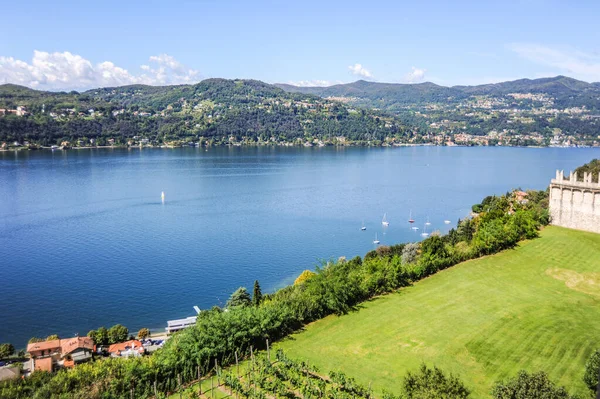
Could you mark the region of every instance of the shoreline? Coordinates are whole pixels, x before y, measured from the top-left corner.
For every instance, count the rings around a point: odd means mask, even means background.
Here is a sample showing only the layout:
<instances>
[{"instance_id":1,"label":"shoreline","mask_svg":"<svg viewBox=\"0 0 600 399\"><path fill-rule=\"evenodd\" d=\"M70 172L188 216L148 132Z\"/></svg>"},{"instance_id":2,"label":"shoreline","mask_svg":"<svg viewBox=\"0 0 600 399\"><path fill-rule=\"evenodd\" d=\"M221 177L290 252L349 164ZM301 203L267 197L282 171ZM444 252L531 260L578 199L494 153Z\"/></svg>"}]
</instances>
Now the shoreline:
<instances>
[{"instance_id":1,"label":"shoreline","mask_svg":"<svg viewBox=\"0 0 600 399\"><path fill-rule=\"evenodd\" d=\"M272 144L223 144L207 146L190 146L186 145L176 146L169 146L165 145L161 146L91 146L60 148L43 147L36 148L20 147L0 149L1 152L38 151L59 151L82 150L107 149L165 149L188 148L202 148L206 149L211 148L238 147L267 147L322 148L332 147L339 148L391 148L414 147L446 147L451 148L456 147L460 148L471 147L511 148L533 148L537 149L552 148L596 148L600 149L600 146L513 146L465 145L461 144L451 145L441 145L433 143L402 143L387 145L339 145L307 146L299 144Z\"/></svg>"}]
</instances>

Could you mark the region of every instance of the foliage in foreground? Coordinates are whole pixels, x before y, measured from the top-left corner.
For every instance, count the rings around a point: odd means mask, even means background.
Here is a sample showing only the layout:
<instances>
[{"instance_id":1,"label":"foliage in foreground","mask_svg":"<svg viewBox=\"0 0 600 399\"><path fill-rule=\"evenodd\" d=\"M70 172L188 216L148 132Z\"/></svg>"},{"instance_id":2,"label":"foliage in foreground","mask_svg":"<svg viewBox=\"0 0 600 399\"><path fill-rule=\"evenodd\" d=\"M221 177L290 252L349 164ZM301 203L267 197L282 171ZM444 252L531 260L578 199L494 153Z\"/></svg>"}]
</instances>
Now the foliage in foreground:
<instances>
[{"instance_id":1,"label":"foliage in foreground","mask_svg":"<svg viewBox=\"0 0 600 399\"><path fill-rule=\"evenodd\" d=\"M586 364L584 377L583 379L586 385L592 392L596 392L598 388L600 371L600 348L592 354Z\"/></svg>"},{"instance_id":2,"label":"foliage in foreground","mask_svg":"<svg viewBox=\"0 0 600 399\"><path fill-rule=\"evenodd\" d=\"M380 248L367 254L363 259L357 257L348 261L344 259L324 264L301 283L289 286L269 295L263 295L259 306L251 306L251 295L244 289L237 289L226 312L217 306L198 315L196 326L177 333L155 355L138 359L110 359L79 366L73 370L60 371L42 383L35 379L0 384L0 396L4 398L58 398L67 393L86 395L91 398L128 398L132 397L141 398L152 394L151 387L155 381L159 392L173 392L177 387L179 378L185 383L196 379L199 372L204 374L210 371L216 359L222 365L232 364L236 355L247 358L251 349L265 348L265 340L276 341L310 322L332 314L344 314L354 309L359 303L375 296L391 292L465 260L493 253L516 246L519 240L533 238L538 235L538 229L548 221L547 192L530 192L528 203L518 202L512 193L498 197L490 197L483 203L478 217L461 221L445 236L433 235L419 244L404 244ZM434 368L430 375L433 380L439 377ZM425 378L413 377L415 381L429 381Z\"/></svg>"},{"instance_id":3,"label":"foliage in foreground","mask_svg":"<svg viewBox=\"0 0 600 399\"><path fill-rule=\"evenodd\" d=\"M517 376L505 382L500 382L496 384L492 391L492 395L494 399L577 399L577 397L569 395L565 388L556 386L553 382L549 380L547 374L542 371L530 374L525 371L520 371Z\"/></svg>"}]
</instances>

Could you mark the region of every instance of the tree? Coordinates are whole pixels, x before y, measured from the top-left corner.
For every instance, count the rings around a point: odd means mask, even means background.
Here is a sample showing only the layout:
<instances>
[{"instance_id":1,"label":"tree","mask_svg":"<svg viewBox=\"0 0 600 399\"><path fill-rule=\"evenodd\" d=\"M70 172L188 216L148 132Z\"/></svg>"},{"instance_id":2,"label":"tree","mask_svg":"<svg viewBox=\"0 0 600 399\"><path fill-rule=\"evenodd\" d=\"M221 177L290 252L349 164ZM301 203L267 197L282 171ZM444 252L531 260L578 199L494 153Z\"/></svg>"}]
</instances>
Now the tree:
<instances>
[{"instance_id":1,"label":"tree","mask_svg":"<svg viewBox=\"0 0 600 399\"><path fill-rule=\"evenodd\" d=\"M416 259L418 255L419 245L418 243L409 243L404 248L403 247L401 261L402 259L402 264L408 264L413 263Z\"/></svg>"},{"instance_id":2,"label":"tree","mask_svg":"<svg viewBox=\"0 0 600 399\"><path fill-rule=\"evenodd\" d=\"M250 305L252 301L249 293L245 287L239 287L230 297L227 302L226 305L227 308L231 308L239 306L246 306Z\"/></svg>"},{"instance_id":3,"label":"tree","mask_svg":"<svg viewBox=\"0 0 600 399\"><path fill-rule=\"evenodd\" d=\"M33 338L30 338L28 342L29 344L33 343L42 342L44 341L44 339L36 337L31 337Z\"/></svg>"},{"instance_id":4,"label":"tree","mask_svg":"<svg viewBox=\"0 0 600 399\"><path fill-rule=\"evenodd\" d=\"M123 326L119 324L112 326L108 331L108 343L111 344L122 342L126 341L128 337L129 333L128 329L124 326Z\"/></svg>"},{"instance_id":5,"label":"tree","mask_svg":"<svg viewBox=\"0 0 600 399\"><path fill-rule=\"evenodd\" d=\"M138 332L137 336L141 339L144 339L150 336L150 332L148 328L141 328Z\"/></svg>"},{"instance_id":6,"label":"tree","mask_svg":"<svg viewBox=\"0 0 600 399\"><path fill-rule=\"evenodd\" d=\"M5 344L0 344L0 359L6 358L14 354L15 353L15 349L13 345L9 343L3 343Z\"/></svg>"},{"instance_id":7,"label":"tree","mask_svg":"<svg viewBox=\"0 0 600 399\"><path fill-rule=\"evenodd\" d=\"M308 280L314 276L315 276L315 273L309 270L304 270L297 278L294 282L294 285L298 285L303 283Z\"/></svg>"},{"instance_id":8,"label":"tree","mask_svg":"<svg viewBox=\"0 0 600 399\"><path fill-rule=\"evenodd\" d=\"M495 399L569 399L574 398L568 394L564 387L558 387L548 378L547 374L542 371L535 373L529 374L522 369L517 376L505 382L497 382L492 391L492 397Z\"/></svg>"},{"instance_id":9,"label":"tree","mask_svg":"<svg viewBox=\"0 0 600 399\"><path fill-rule=\"evenodd\" d=\"M103 326L96 331L95 343L101 345L107 345L109 342L109 337L108 330Z\"/></svg>"},{"instance_id":10,"label":"tree","mask_svg":"<svg viewBox=\"0 0 600 399\"><path fill-rule=\"evenodd\" d=\"M457 399L468 398L470 392L460 380L452 375L448 377L438 368L434 366L433 369L429 369L425 364L422 364L419 372L415 373L408 372L404 379L403 388L408 399Z\"/></svg>"},{"instance_id":11,"label":"tree","mask_svg":"<svg viewBox=\"0 0 600 399\"><path fill-rule=\"evenodd\" d=\"M46 339L46 341L57 340L59 340L60 339L58 335L56 334L51 334L53 335L49 335Z\"/></svg>"},{"instance_id":12,"label":"tree","mask_svg":"<svg viewBox=\"0 0 600 399\"><path fill-rule=\"evenodd\" d=\"M591 391L595 392L598 388L600 369L600 349L594 351L586 363L585 372L583 379L586 385Z\"/></svg>"},{"instance_id":13,"label":"tree","mask_svg":"<svg viewBox=\"0 0 600 399\"><path fill-rule=\"evenodd\" d=\"M261 303L262 299L262 292L258 280L255 280L254 284L253 291L252 301L254 306L258 306Z\"/></svg>"}]
</instances>

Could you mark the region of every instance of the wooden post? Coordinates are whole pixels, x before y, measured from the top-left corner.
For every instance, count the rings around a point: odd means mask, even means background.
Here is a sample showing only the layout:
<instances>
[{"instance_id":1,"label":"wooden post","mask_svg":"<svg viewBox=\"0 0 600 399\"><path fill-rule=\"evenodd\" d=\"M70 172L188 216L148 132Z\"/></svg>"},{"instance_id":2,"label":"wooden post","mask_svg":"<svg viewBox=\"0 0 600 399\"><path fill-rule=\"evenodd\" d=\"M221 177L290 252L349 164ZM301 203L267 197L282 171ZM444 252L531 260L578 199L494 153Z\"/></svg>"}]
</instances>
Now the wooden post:
<instances>
[{"instance_id":1,"label":"wooden post","mask_svg":"<svg viewBox=\"0 0 600 399\"><path fill-rule=\"evenodd\" d=\"M214 381L212 375L211 378L211 398L214 398L214 386L213 388Z\"/></svg>"},{"instance_id":2,"label":"wooden post","mask_svg":"<svg viewBox=\"0 0 600 399\"><path fill-rule=\"evenodd\" d=\"M217 386L220 386L220 379L218 366L218 362L216 358L215 359L215 371L217 375Z\"/></svg>"},{"instance_id":3,"label":"wooden post","mask_svg":"<svg viewBox=\"0 0 600 399\"><path fill-rule=\"evenodd\" d=\"M269 342L268 338L266 340L267 352L269 363L271 360L270 355L270 351Z\"/></svg>"},{"instance_id":4,"label":"wooden post","mask_svg":"<svg viewBox=\"0 0 600 399\"><path fill-rule=\"evenodd\" d=\"M130 398L133 399L134 397L134 390L133 386L130 390Z\"/></svg>"},{"instance_id":5,"label":"wooden post","mask_svg":"<svg viewBox=\"0 0 600 399\"><path fill-rule=\"evenodd\" d=\"M237 370L237 374L238 380L240 376L239 369L238 354L236 349L235 354L236 366Z\"/></svg>"},{"instance_id":6,"label":"wooden post","mask_svg":"<svg viewBox=\"0 0 600 399\"><path fill-rule=\"evenodd\" d=\"M153 385L154 387L154 394L156 398L158 398L157 385L157 381L155 380Z\"/></svg>"}]
</instances>

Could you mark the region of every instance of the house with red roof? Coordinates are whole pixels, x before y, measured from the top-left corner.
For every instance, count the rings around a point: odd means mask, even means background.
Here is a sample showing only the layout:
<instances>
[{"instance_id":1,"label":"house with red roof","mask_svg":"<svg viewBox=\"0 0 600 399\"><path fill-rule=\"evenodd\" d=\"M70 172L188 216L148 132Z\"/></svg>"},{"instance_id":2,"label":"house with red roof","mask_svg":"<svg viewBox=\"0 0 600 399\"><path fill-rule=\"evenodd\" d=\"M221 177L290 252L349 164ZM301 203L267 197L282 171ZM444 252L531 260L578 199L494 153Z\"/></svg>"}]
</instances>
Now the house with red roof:
<instances>
[{"instance_id":1,"label":"house with red roof","mask_svg":"<svg viewBox=\"0 0 600 399\"><path fill-rule=\"evenodd\" d=\"M110 345L108 351L112 357L128 357L133 356L135 357L143 355L145 353L145 349L142 343L138 340L131 340L127 341Z\"/></svg>"},{"instance_id":2,"label":"house with red roof","mask_svg":"<svg viewBox=\"0 0 600 399\"><path fill-rule=\"evenodd\" d=\"M51 372L58 368L65 367L73 367L78 363L91 359L94 348L94 341L88 337L74 337L74 338L45 341L28 344L27 351L30 355L32 363L31 370L35 371L39 370Z\"/></svg>"}]
</instances>

